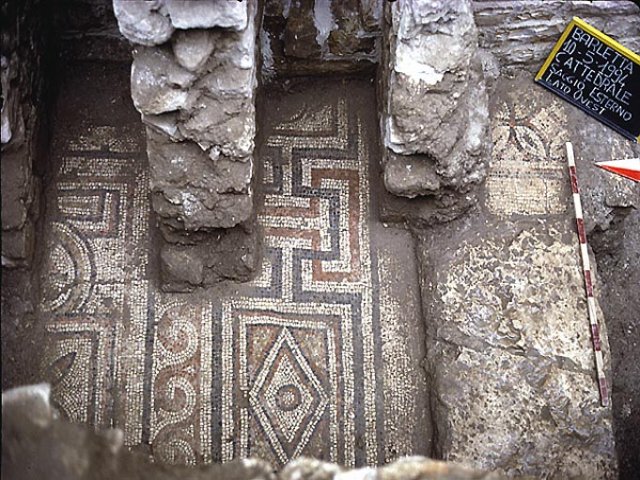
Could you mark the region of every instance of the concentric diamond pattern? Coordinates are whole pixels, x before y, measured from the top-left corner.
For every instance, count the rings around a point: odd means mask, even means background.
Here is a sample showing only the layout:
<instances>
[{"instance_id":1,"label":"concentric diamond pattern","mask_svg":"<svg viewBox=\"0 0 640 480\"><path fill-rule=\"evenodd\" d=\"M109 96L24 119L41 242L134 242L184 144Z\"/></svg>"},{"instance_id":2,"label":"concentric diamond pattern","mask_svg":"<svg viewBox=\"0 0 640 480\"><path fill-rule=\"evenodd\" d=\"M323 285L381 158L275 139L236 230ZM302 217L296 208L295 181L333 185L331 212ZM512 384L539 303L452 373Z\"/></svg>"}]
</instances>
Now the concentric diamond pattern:
<instances>
[{"instance_id":1,"label":"concentric diamond pattern","mask_svg":"<svg viewBox=\"0 0 640 480\"><path fill-rule=\"evenodd\" d=\"M274 433L268 438L276 451L289 457L299 455L304 448L313 430L325 411L328 403L328 398L321 383L300 350L288 328L283 328L279 337L273 346L250 392L250 404L263 428Z\"/></svg>"}]
</instances>

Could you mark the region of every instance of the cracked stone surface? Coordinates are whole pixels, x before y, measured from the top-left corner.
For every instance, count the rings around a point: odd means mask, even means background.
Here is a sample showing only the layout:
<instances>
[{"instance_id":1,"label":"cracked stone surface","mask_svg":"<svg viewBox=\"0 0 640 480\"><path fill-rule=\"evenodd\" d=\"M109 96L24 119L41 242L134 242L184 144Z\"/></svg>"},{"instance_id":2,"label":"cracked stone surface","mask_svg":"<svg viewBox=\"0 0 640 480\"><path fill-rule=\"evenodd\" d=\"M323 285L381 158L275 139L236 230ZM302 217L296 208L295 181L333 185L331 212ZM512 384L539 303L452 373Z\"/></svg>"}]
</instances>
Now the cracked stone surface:
<instances>
[{"instance_id":1,"label":"cracked stone surface","mask_svg":"<svg viewBox=\"0 0 640 480\"><path fill-rule=\"evenodd\" d=\"M508 475L615 478L617 472L611 408L600 405L573 208L562 147L571 137L568 106L532 85L524 90L522 77L500 79L491 102L491 132L494 145L483 202L475 214L421 235L424 315L427 320L428 367L435 397L432 410L440 437L436 446L442 458L468 462L481 468L494 468ZM611 365L605 313L597 307L608 379L611 385ZM582 156L577 160L579 173L588 160Z\"/></svg>"},{"instance_id":2,"label":"cracked stone surface","mask_svg":"<svg viewBox=\"0 0 640 480\"><path fill-rule=\"evenodd\" d=\"M437 400L435 414L445 435L441 446L445 458L460 461L473 461L477 466L498 468L510 474L590 476L612 479L616 471L610 409L601 407L593 370L593 359L579 258L569 222L546 223L535 225L501 225L499 234L494 224L482 225L482 233L473 235L473 240L451 239L459 245L437 256L427 254L428 270L433 271L434 303L429 306L434 315L433 336L427 341L435 346L430 355Z\"/></svg>"}]
</instances>

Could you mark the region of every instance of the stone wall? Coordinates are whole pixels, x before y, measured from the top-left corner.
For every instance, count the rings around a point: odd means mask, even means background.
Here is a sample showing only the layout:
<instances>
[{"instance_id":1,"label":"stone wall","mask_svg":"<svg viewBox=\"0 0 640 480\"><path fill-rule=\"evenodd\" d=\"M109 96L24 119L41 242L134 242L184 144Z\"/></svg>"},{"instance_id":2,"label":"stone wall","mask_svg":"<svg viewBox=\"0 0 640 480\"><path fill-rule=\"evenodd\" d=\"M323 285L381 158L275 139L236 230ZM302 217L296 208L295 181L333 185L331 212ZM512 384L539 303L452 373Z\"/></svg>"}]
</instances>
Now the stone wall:
<instances>
[{"instance_id":1,"label":"stone wall","mask_svg":"<svg viewBox=\"0 0 640 480\"><path fill-rule=\"evenodd\" d=\"M2 387L30 380L35 373L32 358L28 357L22 344L35 322L35 299L37 282L32 274L37 258L37 232L38 218L42 207L41 182L47 137L46 104L50 84L49 69L43 51L48 47L51 10L46 2L37 0L19 2L2 2L0 9L1 36L1 79L2 89L0 174L2 203L2 289L1 339L2 343Z\"/></svg>"},{"instance_id":2,"label":"stone wall","mask_svg":"<svg viewBox=\"0 0 640 480\"><path fill-rule=\"evenodd\" d=\"M497 60L497 67L505 71L521 68L537 71L572 17L578 16L634 51L640 51L640 29L637 24L629 20L629 16L637 15L640 9L630 1L553 1L534 0L511 2L475 0L473 4L474 15L479 33L479 45Z\"/></svg>"},{"instance_id":3,"label":"stone wall","mask_svg":"<svg viewBox=\"0 0 640 480\"><path fill-rule=\"evenodd\" d=\"M422 457L408 457L378 469L369 468L347 471L337 465L302 457L292 461L278 473L266 462L255 459L242 459L227 463L192 467L152 463L147 457L128 451L124 445L124 433L118 429L103 430L95 433L80 425L60 420L49 402L50 387L46 383L18 388L2 393L2 477L20 480L47 478L53 480L108 480L119 478L134 480L228 480L337 480L341 479L366 480L495 480L504 478L494 473L480 471L458 464L435 461Z\"/></svg>"},{"instance_id":4,"label":"stone wall","mask_svg":"<svg viewBox=\"0 0 640 480\"><path fill-rule=\"evenodd\" d=\"M253 194L251 184L254 175L253 156L255 131L256 31L257 1L225 2L214 0L194 2L171 0L156 2L114 0L114 9L121 33L134 44L131 86L133 102L147 128L148 153L151 173L152 204L162 233L161 265L165 289L189 290L197 285L214 283L226 277L245 281L256 268L256 237L253 225Z\"/></svg>"},{"instance_id":5,"label":"stone wall","mask_svg":"<svg viewBox=\"0 0 640 480\"><path fill-rule=\"evenodd\" d=\"M262 57L262 74L266 79L278 75L302 75L309 74L359 72L373 69L374 64L379 60L383 0L266 0L264 8L264 15L260 38Z\"/></svg>"},{"instance_id":6,"label":"stone wall","mask_svg":"<svg viewBox=\"0 0 640 480\"><path fill-rule=\"evenodd\" d=\"M35 234L35 221L38 215L40 183L34 172L39 153L41 126L45 113L41 106L45 87L43 75L43 44L46 37L42 2L33 0L26 2L2 2L2 43L1 70L2 92L1 130L2 156L2 267L30 267L33 258Z\"/></svg>"},{"instance_id":7,"label":"stone wall","mask_svg":"<svg viewBox=\"0 0 640 480\"><path fill-rule=\"evenodd\" d=\"M128 41L120 34L113 10L112 0L54 0L55 8L54 20L61 57L66 60L79 61L104 60L115 61L131 61L131 51Z\"/></svg>"},{"instance_id":8,"label":"stone wall","mask_svg":"<svg viewBox=\"0 0 640 480\"><path fill-rule=\"evenodd\" d=\"M487 131L488 119L487 98L482 67L478 53L478 37L470 1L419 0L394 2L386 8L385 58L381 66L383 96L381 126L384 146L383 153L384 185L395 196L416 201L393 199L382 212L388 218L412 218L422 224L457 216L473 204L472 187L484 179L489 146Z\"/></svg>"}]
</instances>

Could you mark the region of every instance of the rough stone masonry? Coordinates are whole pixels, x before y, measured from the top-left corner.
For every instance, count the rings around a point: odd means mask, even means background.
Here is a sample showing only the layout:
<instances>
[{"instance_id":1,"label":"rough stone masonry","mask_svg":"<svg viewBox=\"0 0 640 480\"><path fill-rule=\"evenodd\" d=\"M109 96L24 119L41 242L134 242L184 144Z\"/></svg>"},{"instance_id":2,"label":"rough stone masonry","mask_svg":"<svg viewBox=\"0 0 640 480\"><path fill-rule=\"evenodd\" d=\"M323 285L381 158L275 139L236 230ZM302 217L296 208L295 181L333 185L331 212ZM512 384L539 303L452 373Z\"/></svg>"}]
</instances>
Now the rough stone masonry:
<instances>
[{"instance_id":1,"label":"rough stone masonry","mask_svg":"<svg viewBox=\"0 0 640 480\"><path fill-rule=\"evenodd\" d=\"M441 216L459 215L473 203L473 197L468 194L473 186L484 180L489 146L488 126L489 122L488 102L481 62L478 53L478 34L470 1L419 0L394 3L387 7L386 15L388 28L382 66L383 92L382 132L384 141L383 165L386 190L399 197L419 199L412 205L421 209L422 220L429 222Z\"/></svg>"},{"instance_id":2,"label":"rough stone masonry","mask_svg":"<svg viewBox=\"0 0 640 480\"><path fill-rule=\"evenodd\" d=\"M236 2L166 0L155 2L114 0L114 10L121 33L134 44L134 59L131 74L131 92L134 104L147 128L147 140L151 177L152 203L162 235L161 264L163 287L170 290L190 290L198 285L214 283L225 278L246 281L257 266L256 237L253 225L253 155L255 131L256 43L256 1Z\"/></svg>"},{"instance_id":3,"label":"rough stone masonry","mask_svg":"<svg viewBox=\"0 0 640 480\"><path fill-rule=\"evenodd\" d=\"M2 176L2 268L30 267L34 255L35 223L38 216L39 200L39 179L33 173L37 161L39 136L45 115L41 107L45 89L45 82L42 74L44 59L42 54L46 31L42 19L30 14L33 9L42 7L41 2L32 0L19 5L2 4L2 40L1 73L2 95L1 124ZM16 19L12 24L8 19Z\"/></svg>"}]
</instances>

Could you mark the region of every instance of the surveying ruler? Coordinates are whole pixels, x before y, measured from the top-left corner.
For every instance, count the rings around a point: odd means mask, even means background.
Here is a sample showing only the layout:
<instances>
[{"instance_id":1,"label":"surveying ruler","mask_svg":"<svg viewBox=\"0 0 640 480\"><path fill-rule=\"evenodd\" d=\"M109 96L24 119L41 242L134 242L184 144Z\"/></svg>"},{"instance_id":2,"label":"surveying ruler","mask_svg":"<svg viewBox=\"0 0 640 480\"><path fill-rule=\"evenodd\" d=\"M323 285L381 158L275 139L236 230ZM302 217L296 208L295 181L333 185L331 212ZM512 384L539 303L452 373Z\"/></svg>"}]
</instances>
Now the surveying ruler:
<instances>
[{"instance_id":1,"label":"surveying ruler","mask_svg":"<svg viewBox=\"0 0 640 480\"><path fill-rule=\"evenodd\" d=\"M570 179L573 196L582 263L585 287L587 298L588 313L591 330L591 336L594 353L600 398L602 406L608 406L609 402L607 381L604 371L604 364L601 346L600 332L596 315L596 305L593 293L593 280L591 272L581 201L576 169L572 143L566 142L566 148Z\"/></svg>"}]
</instances>

